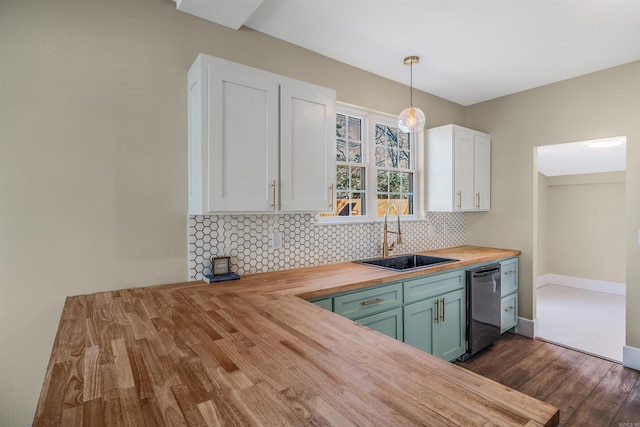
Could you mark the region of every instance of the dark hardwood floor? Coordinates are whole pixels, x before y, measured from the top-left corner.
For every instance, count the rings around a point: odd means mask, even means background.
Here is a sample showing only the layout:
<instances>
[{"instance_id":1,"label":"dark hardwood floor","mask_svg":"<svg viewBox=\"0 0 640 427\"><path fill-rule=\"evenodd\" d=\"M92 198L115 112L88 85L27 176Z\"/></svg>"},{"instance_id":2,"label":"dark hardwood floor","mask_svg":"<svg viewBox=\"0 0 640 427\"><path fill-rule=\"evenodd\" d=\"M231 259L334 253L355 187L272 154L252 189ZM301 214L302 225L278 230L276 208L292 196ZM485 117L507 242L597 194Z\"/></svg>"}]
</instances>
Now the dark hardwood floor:
<instances>
[{"instance_id":1,"label":"dark hardwood floor","mask_svg":"<svg viewBox=\"0 0 640 427\"><path fill-rule=\"evenodd\" d=\"M560 426L581 426L640 427L640 371L626 368L620 364L542 341L529 339L515 334L505 334L502 339L489 349L466 362L458 365L553 405L560 410Z\"/></svg>"}]
</instances>

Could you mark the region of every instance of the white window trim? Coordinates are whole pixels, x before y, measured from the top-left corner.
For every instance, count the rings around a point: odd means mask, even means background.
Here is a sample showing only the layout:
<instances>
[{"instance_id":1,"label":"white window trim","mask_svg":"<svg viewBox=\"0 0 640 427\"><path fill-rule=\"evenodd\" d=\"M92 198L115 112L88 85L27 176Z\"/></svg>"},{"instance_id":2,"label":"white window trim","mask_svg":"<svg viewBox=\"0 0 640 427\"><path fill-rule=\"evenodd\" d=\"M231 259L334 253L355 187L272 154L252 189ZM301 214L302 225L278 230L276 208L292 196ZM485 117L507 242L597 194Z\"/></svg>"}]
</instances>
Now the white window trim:
<instances>
[{"instance_id":1,"label":"white window trim","mask_svg":"<svg viewBox=\"0 0 640 427\"><path fill-rule=\"evenodd\" d=\"M385 219L376 215L377 209L377 168L374 163L372 153L375 148L374 123L379 123L397 127L397 117L391 114L368 109L344 103L337 102L336 109L336 114L342 114L362 118L363 135L362 154L362 165L365 169L366 179L366 215L349 217L341 216L317 216L317 224L345 224L381 222ZM418 213L419 200L418 187L417 147L418 139L418 134L412 131L410 151L411 161L410 167L413 178L413 214L400 216L402 220L415 220L420 219ZM337 164L334 160L334 174Z\"/></svg>"}]
</instances>

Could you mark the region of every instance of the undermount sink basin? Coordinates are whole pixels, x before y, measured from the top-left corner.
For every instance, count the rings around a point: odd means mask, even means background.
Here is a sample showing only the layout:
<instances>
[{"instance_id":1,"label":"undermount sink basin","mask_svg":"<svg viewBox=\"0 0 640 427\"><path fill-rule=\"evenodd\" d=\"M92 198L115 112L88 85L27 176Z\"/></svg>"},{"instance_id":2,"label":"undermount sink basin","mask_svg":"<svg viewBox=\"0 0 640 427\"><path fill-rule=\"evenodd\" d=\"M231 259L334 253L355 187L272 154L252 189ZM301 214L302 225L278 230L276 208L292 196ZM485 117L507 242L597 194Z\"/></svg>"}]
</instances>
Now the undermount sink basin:
<instances>
[{"instance_id":1,"label":"undermount sink basin","mask_svg":"<svg viewBox=\"0 0 640 427\"><path fill-rule=\"evenodd\" d=\"M409 254L385 258L377 258L364 260L354 261L355 263L364 264L396 271L403 271L427 267L445 263L454 262L459 261L456 259L445 258L413 254Z\"/></svg>"}]
</instances>

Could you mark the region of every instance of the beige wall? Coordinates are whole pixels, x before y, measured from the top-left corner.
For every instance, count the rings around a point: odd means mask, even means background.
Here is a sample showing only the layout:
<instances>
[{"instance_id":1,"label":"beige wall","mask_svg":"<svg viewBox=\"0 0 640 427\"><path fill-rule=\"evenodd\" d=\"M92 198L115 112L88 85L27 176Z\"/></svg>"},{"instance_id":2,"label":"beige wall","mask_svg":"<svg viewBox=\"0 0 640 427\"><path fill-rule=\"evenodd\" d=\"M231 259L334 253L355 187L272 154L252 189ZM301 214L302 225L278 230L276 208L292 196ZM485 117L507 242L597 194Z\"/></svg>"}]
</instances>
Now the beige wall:
<instances>
[{"instance_id":1,"label":"beige wall","mask_svg":"<svg viewBox=\"0 0 640 427\"><path fill-rule=\"evenodd\" d=\"M618 172L552 177L547 178L547 200L546 209L540 211L540 216L546 224L547 232L539 235L538 245L546 249L546 271L542 272L611 282L624 283L626 279L625 208L625 172ZM539 182L539 190L543 186Z\"/></svg>"},{"instance_id":2,"label":"beige wall","mask_svg":"<svg viewBox=\"0 0 640 427\"><path fill-rule=\"evenodd\" d=\"M187 279L186 72L199 52L206 53L334 88L342 101L392 113L407 107L406 87L250 30L233 31L175 10L172 0L98 1L66 0L7 0L0 2L0 48L2 59L0 78L0 412L2 425L28 425L31 421L65 296ZM413 103L426 111L429 127L450 123L466 124L493 135L493 211L467 215L470 243L523 249L521 312L527 318L532 316L532 146L616 135L628 135L627 224L640 229L640 137L638 113L640 62L467 108L416 91ZM628 265L629 301L639 301L640 262ZM635 237L627 236L627 259L639 259ZM628 327L628 343L640 348L640 327ZM627 309L628 325L640 325L640 313ZM388 58L400 62L407 52L398 51L398 58Z\"/></svg>"},{"instance_id":3,"label":"beige wall","mask_svg":"<svg viewBox=\"0 0 640 427\"><path fill-rule=\"evenodd\" d=\"M538 238L533 240L535 245L533 249L536 255L534 258L534 265L533 269L535 277L545 274L550 273L548 258L549 251L546 244L549 233L548 218L549 220L548 209L548 177L541 173L537 173L537 182L533 182L537 185L537 192L534 189L534 195L537 193L537 197L534 197L534 216L533 218L535 234Z\"/></svg>"},{"instance_id":4,"label":"beige wall","mask_svg":"<svg viewBox=\"0 0 640 427\"><path fill-rule=\"evenodd\" d=\"M640 61L471 106L466 108L466 125L492 134L492 211L485 213L466 214L467 243L512 247L521 249L519 308L521 317L531 319L535 316L533 279L534 275L533 254L538 231L534 226L534 170L534 151L532 147L621 135L627 135L626 210L626 246L627 320L627 345L640 348L640 312L636 307L640 298L640 248L637 243L637 231L640 227Z\"/></svg>"},{"instance_id":5,"label":"beige wall","mask_svg":"<svg viewBox=\"0 0 640 427\"><path fill-rule=\"evenodd\" d=\"M188 279L187 237L187 124L186 73L199 52L203 52L337 89L338 100L395 114L407 106L407 87L247 29L234 31L177 11L171 0L99 1L69 0L10 0L0 2L0 47L2 52L0 86L0 251L0 425L28 425L32 419L65 296ZM431 125L464 122L464 107L417 91L413 102L425 111ZM407 52L398 51L398 57L388 59L401 61Z\"/></svg>"}]
</instances>

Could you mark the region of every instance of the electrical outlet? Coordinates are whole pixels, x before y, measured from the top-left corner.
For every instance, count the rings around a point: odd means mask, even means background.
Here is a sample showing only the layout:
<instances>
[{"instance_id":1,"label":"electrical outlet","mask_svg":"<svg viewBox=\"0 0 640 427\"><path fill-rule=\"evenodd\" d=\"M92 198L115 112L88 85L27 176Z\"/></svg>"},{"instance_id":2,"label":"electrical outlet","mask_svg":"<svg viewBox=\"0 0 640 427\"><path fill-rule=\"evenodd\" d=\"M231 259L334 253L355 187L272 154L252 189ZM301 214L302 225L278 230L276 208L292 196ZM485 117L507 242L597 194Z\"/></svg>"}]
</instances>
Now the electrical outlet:
<instances>
[{"instance_id":1,"label":"electrical outlet","mask_svg":"<svg viewBox=\"0 0 640 427\"><path fill-rule=\"evenodd\" d=\"M280 232L274 232L269 234L269 246L275 249L279 249L282 248L282 233Z\"/></svg>"},{"instance_id":2,"label":"electrical outlet","mask_svg":"<svg viewBox=\"0 0 640 427\"><path fill-rule=\"evenodd\" d=\"M436 234L436 228L434 224L428 224L427 229L427 235L431 237L435 236Z\"/></svg>"},{"instance_id":3,"label":"electrical outlet","mask_svg":"<svg viewBox=\"0 0 640 427\"><path fill-rule=\"evenodd\" d=\"M640 230L638 230L638 244L640 247Z\"/></svg>"}]
</instances>

